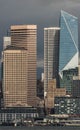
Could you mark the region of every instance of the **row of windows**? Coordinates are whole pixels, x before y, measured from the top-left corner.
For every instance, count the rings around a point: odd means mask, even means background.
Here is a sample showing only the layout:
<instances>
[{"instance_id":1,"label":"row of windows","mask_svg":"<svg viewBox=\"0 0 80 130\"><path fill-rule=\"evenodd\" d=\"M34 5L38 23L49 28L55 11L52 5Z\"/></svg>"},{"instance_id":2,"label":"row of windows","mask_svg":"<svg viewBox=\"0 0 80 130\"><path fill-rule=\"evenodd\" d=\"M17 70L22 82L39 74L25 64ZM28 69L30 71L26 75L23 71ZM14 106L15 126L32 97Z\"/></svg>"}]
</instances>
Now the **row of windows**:
<instances>
[{"instance_id":1,"label":"row of windows","mask_svg":"<svg viewBox=\"0 0 80 130\"><path fill-rule=\"evenodd\" d=\"M33 113L29 114L31 113L23 114L25 113L21 114L17 114L13 113L12 114L8 114L2 113L4 114L0 114L0 121L4 122L5 120L5 122L11 120L9 121L16 119L14 120L19 119L23 119L24 118L25 119L29 117L35 118L33 117L38 117L38 114L37 113Z\"/></svg>"}]
</instances>

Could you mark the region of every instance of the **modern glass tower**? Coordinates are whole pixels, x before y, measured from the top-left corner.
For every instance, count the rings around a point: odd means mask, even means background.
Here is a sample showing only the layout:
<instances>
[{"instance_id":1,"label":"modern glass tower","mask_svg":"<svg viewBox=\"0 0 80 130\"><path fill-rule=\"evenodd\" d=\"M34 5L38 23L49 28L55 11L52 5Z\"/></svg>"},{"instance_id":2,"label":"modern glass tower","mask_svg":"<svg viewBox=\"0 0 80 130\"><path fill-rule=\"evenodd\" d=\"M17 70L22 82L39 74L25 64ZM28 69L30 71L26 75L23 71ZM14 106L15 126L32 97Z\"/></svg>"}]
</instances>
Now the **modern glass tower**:
<instances>
[{"instance_id":1,"label":"modern glass tower","mask_svg":"<svg viewBox=\"0 0 80 130\"><path fill-rule=\"evenodd\" d=\"M60 29L61 27L60 32L60 52L59 65L59 69L60 75L62 71L65 70L72 68L74 68L78 66L78 21L77 17L71 15L66 12L62 11L61 10L60 25Z\"/></svg>"},{"instance_id":2,"label":"modern glass tower","mask_svg":"<svg viewBox=\"0 0 80 130\"><path fill-rule=\"evenodd\" d=\"M60 25L60 29L61 27L60 32L60 43L59 58L59 73L62 79L63 75L63 71L64 71L76 68L77 66L78 68L78 18L72 15L67 13L68 12L62 11L61 10Z\"/></svg>"},{"instance_id":3,"label":"modern glass tower","mask_svg":"<svg viewBox=\"0 0 80 130\"><path fill-rule=\"evenodd\" d=\"M56 78L58 84L58 76L59 78L58 73L59 59L59 36L60 28L56 27L52 27L48 28L44 28L44 97L47 91L49 80L53 80L51 79Z\"/></svg>"}]
</instances>

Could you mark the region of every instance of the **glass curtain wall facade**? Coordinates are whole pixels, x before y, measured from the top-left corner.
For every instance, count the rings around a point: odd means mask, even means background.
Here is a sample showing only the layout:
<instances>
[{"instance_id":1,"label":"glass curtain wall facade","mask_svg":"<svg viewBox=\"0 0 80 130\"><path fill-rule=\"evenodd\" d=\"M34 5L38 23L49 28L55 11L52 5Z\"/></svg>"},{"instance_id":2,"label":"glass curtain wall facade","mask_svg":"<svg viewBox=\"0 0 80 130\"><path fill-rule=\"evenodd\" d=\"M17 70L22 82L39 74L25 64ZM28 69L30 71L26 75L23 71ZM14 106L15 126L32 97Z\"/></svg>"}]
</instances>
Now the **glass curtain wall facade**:
<instances>
[{"instance_id":1,"label":"glass curtain wall facade","mask_svg":"<svg viewBox=\"0 0 80 130\"><path fill-rule=\"evenodd\" d=\"M61 78L63 78L63 71L67 70L65 71L67 71L74 68L78 67L78 21L77 17L76 17L72 15L67 13L68 12L62 11L61 10L60 25L60 29L61 27L60 32L60 44L59 59L59 73ZM66 82L63 87L66 86L67 88L66 84ZM68 80L67 81L68 83ZM60 85L61 87L61 84Z\"/></svg>"},{"instance_id":2,"label":"glass curtain wall facade","mask_svg":"<svg viewBox=\"0 0 80 130\"><path fill-rule=\"evenodd\" d=\"M58 76L59 78L58 73L58 69L59 61L58 63L59 59L59 36L60 28L56 27L53 27L49 28L44 28L44 96L46 95L48 87L49 80L54 79L52 78L56 78L57 82L58 85Z\"/></svg>"},{"instance_id":3,"label":"glass curtain wall facade","mask_svg":"<svg viewBox=\"0 0 80 130\"><path fill-rule=\"evenodd\" d=\"M60 24L60 29L61 27L60 32L60 51L59 66L59 71L62 72L64 70L76 67L77 65L78 67L78 21L77 17L71 15L63 11L61 11ZM75 61L76 58L76 63Z\"/></svg>"}]
</instances>

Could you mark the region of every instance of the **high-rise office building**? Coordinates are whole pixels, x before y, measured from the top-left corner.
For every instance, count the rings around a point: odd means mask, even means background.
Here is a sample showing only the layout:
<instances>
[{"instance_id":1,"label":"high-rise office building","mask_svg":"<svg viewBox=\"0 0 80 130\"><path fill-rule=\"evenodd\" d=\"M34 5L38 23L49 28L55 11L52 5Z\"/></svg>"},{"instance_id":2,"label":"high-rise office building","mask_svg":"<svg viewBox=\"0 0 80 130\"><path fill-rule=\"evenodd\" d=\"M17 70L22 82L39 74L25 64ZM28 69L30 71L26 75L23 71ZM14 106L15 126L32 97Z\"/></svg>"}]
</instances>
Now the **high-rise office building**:
<instances>
[{"instance_id":1,"label":"high-rise office building","mask_svg":"<svg viewBox=\"0 0 80 130\"><path fill-rule=\"evenodd\" d=\"M11 29L11 45L18 47L25 47L23 48L27 49L28 53L28 74L27 85L28 83L27 89L28 93L27 94L28 100L27 98L28 105L33 106L37 105L36 104L36 82L37 84L36 79L37 78L36 75L37 66L36 63L37 65L36 59L37 61L37 56L36 52L37 54L36 48L37 50L36 44L37 46L36 42L37 44L37 26L35 25L12 25L10 31Z\"/></svg>"},{"instance_id":2,"label":"high-rise office building","mask_svg":"<svg viewBox=\"0 0 80 130\"><path fill-rule=\"evenodd\" d=\"M10 46L9 48L8 46L8 48L4 50L3 55L3 62L4 60L3 65L3 93L4 103L4 107L27 107L28 105L28 99L29 101L28 92L28 51L26 49L17 47Z\"/></svg>"},{"instance_id":3,"label":"high-rise office building","mask_svg":"<svg viewBox=\"0 0 80 130\"><path fill-rule=\"evenodd\" d=\"M59 58L59 72L61 80L60 83L60 87L65 87L67 88L67 92L69 88L69 94L71 90L71 82L73 75L76 75L76 67L78 67L78 51L79 53L78 48L78 21L77 17L76 17L72 15L67 13L68 12L62 11L61 10L60 23L60 43ZM63 75L64 72L67 75ZM74 72L72 71L73 69L74 71ZM70 71L70 75L69 73ZM63 86L62 85L63 83Z\"/></svg>"},{"instance_id":4,"label":"high-rise office building","mask_svg":"<svg viewBox=\"0 0 80 130\"><path fill-rule=\"evenodd\" d=\"M58 78L59 79L58 73L59 59L59 36L60 28L56 27L50 27L48 28L44 28L44 95L45 97L48 87L49 80L53 80L51 79L56 78L57 84L58 87L59 82Z\"/></svg>"},{"instance_id":5,"label":"high-rise office building","mask_svg":"<svg viewBox=\"0 0 80 130\"><path fill-rule=\"evenodd\" d=\"M61 27L60 32L60 51L59 56L60 54L59 59L59 72L61 76L61 73L65 70L71 69L77 67L78 67L78 21L77 17L76 17L72 15L67 13L68 12L61 11L60 22L60 29Z\"/></svg>"}]
</instances>

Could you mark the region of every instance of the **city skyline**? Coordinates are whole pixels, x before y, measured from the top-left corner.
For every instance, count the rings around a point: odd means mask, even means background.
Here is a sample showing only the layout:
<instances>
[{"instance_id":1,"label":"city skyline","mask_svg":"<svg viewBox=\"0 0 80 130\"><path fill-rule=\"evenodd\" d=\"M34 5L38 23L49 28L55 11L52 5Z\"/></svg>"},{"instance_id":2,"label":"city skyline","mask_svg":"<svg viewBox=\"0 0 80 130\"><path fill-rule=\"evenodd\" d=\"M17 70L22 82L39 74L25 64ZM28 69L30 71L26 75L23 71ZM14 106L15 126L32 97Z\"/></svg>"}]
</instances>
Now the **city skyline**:
<instances>
[{"instance_id":1,"label":"city skyline","mask_svg":"<svg viewBox=\"0 0 80 130\"><path fill-rule=\"evenodd\" d=\"M15 0L13 1L9 0L5 1L4 0L0 2L0 20L0 50L2 50L2 40L4 36L6 36L8 30L10 26L10 25L17 24L37 24L39 29L38 34L38 64L38 68L42 68L43 66L43 28L45 27L56 26L60 25L59 24L58 20L59 22L60 11L63 10L73 15L74 15L79 18L79 22L80 20L80 14L79 16L80 8L80 1L78 0L67 0L69 1L63 0L49 0L45 1L37 0L22 0L24 1L19 0L19 2ZM39 77L40 79L40 75L39 73Z\"/></svg>"},{"instance_id":2,"label":"city skyline","mask_svg":"<svg viewBox=\"0 0 80 130\"><path fill-rule=\"evenodd\" d=\"M1 53L0 58L0 74L1 78L0 83L0 125L14 124L14 126L20 125L20 126L24 125L33 126L40 124L40 125L59 126L74 125L74 123L80 125L80 92L80 52L79 54L80 45L79 40L80 42L79 34L80 36L80 18L79 14L80 10L80 0L64 0L22 0L24 1L18 0L13 0L15 1L7 0L7 2L4 0L0 3L1 8L0 9L1 20L0 25L2 25L0 29L0 45L1 43L0 49ZM1 49L3 44L3 50ZM45 124L43 123L45 118ZM38 124L37 120L40 122ZM76 119L78 119L78 123Z\"/></svg>"},{"instance_id":3,"label":"city skyline","mask_svg":"<svg viewBox=\"0 0 80 130\"><path fill-rule=\"evenodd\" d=\"M39 72L39 69L38 70L37 73L39 73L37 75L38 78L41 78L41 73L43 72L43 64L45 64L43 62L45 62L43 61L43 56L39 58L39 56L37 56L37 68L40 68L40 70L41 72ZM7 32L7 35L3 37L3 49L4 49L4 41L6 44L11 44L7 42L10 42L10 31L9 32ZM77 19L77 25L79 21L78 21L78 18L72 15L73 15L68 13L68 12L65 12L65 11L61 10L61 12L64 12L63 14L68 14L76 19ZM41 54L43 55L43 50L45 49L43 48L42 53ZM39 54L38 50L37 50L37 54ZM39 32L39 29L38 29L38 32ZM38 44L37 44L37 47L38 47ZM77 46L76 46L76 49L77 49ZM77 56L77 53L75 57ZM20 24L23 25L23 24ZM74 38L73 41L74 41ZM78 41L78 38L77 41ZM73 61L74 61L74 58ZM59 17L60 18L60 16ZM71 34L71 35L73 35ZM37 49L39 49L37 48ZM74 21L73 21L74 22ZM57 26L58 27L58 26ZM78 29L78 28L77 28ZM10 30L10 29L9 30ZM69 30L69 29L68 29ZM38 35L37 35L38 36ZM38 39L38 38L37 38ZM5 45L6 46L6 45Z\"/></svg>"}]
</instances>

